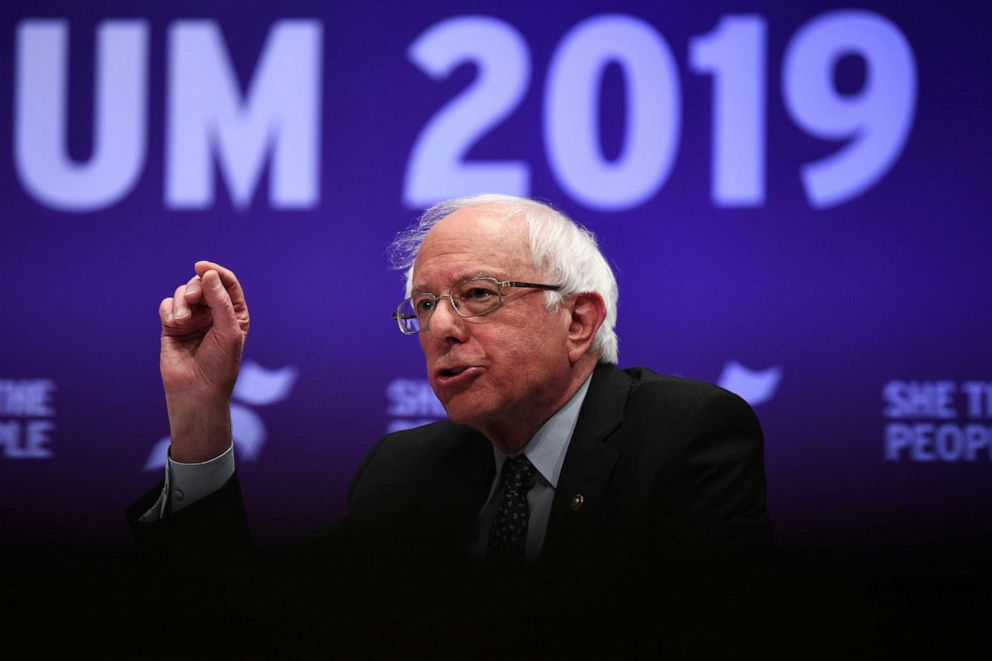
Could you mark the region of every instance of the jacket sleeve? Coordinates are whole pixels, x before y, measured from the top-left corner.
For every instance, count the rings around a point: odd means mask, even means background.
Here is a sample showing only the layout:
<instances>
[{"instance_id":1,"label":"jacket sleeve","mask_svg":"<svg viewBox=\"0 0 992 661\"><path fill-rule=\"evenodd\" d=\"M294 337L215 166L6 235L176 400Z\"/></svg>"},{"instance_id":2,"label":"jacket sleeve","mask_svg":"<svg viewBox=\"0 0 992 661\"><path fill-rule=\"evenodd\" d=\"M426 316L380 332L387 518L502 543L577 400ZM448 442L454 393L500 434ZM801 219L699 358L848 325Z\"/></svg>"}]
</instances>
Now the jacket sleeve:
<instances>
[{"instance_id":1,"label":"jacket sleeve","mask_svg":"<svg viewBox=\"0 0 992 661\"><path fill-rule=\"evenodd\" d=\"M175 566L206 565L216 562L224 562L243 554L251 548L251 540L237 472L221 488L193 505L151 523L142 521L141 517L158 499L163 485L162 481L126 509L125 513L135 537L136 548L140 558Z\"/></svg>"},{"instance_id":2,"label":"jacket sleeve","mask_svg":"<svg viewBox=\"0 0 992 661\"><path fill-rule=\"evenodd\" d=\"M701 557L765 557L771 552L772 534L766 504L766 485L762 431L753 410L739 397L721 389L713 389L709 395L698 403L683 420L677 433L682 456L676 464L677 478L655 487L666 491L671 483L678 486L668 492L663 500L669 505L656 515L663 524L656 529L656 541L672 555L690 560Z\"/></svg>"}]
</instances>

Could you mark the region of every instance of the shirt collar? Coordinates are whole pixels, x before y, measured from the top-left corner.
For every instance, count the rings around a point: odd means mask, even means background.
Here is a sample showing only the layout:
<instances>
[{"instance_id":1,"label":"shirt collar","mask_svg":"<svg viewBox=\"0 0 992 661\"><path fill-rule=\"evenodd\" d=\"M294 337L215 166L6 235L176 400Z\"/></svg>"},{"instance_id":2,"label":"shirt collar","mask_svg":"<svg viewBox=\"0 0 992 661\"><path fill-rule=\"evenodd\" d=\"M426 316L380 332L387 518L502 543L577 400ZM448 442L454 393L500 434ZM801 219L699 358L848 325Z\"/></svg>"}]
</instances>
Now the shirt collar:
<instances>
[{"instance_id":1,"label":"shirt collar","mask_svg":"<svg viewBox=\"0 0 992 661\"><path fill-rule=\"evenodd\" d=\"M589 387L592 376L591 374L569 401L550 418L543 425L527 444L522 451L541 476L554 488L556 488L567 450L583 403ZM493 446L497 472L497 476L501 473L502 467L507 455Z\"/></svg>"}]
</instances>

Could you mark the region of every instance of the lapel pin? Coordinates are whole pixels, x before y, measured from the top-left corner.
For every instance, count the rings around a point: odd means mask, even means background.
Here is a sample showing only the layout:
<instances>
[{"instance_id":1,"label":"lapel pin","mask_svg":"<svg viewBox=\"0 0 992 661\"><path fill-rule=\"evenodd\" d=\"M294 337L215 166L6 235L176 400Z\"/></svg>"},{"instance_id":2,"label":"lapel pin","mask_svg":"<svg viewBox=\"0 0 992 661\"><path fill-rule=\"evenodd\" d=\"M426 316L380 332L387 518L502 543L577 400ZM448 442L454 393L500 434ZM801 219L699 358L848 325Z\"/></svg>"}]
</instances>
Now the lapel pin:
<instances>
[{"instance_id":1,"label":"lapel pin","mask_svg":"<svg viewBox=\"0 0 992 661\"><path fill-rule=\"evenodd\" d=\"M570 503L570 507L572 511L577 511L581 508L585 501L584 495L580 494L575 494L572 498Z\"/></svg>"}]
</instances>

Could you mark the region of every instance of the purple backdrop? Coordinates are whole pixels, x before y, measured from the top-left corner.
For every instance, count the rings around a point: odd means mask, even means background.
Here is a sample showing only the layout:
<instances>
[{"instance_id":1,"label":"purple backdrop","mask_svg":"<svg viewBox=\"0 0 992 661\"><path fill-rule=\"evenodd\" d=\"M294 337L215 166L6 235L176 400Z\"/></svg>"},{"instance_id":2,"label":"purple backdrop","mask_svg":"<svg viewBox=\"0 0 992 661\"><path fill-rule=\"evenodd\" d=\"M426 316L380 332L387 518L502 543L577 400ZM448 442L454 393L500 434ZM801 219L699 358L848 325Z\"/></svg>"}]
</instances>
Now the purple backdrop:
<instances>
[{"instance_id":1,"label":"purple backdrop","mask_svg":"<svg viewBox=\"0 0 992 661\"><path fill-rule=\"evenodd\" d=\"M989 8L978 3L865 2L857 12L833 2L616 2L608 13L595 2L256 3L80 4L13 0L0 8L0 543L120 548L130 543L121 508L159 478L161 445L168 432L157 367L158 302L190 276L193 261L206 257L234 268L245 286L253 319L234 411L240 470L254 531L263 540L297 540L343 509L348 480L368 448L389 429L437 418L415 339L401 336L388 316L402 293L402 277L388 268L385 246L430 200L492 189L549 199L596 232L620 282L620 362L720 383L751 400L765 428L770 507L780 543L791 547L973 545L992 539L992 416L990 160Z\"/></svg>"}]
</instances>

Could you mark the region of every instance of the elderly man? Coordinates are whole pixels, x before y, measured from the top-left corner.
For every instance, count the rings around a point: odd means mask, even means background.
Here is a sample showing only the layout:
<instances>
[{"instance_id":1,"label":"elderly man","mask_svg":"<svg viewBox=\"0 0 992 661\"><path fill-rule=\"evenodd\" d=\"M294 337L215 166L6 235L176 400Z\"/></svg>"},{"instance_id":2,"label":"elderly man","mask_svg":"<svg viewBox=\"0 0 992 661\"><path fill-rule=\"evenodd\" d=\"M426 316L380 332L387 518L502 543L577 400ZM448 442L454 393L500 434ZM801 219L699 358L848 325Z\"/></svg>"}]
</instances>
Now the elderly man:
<instances>
[{"instance_id":1,"label":"elderly man","mask_svg":"<svg viewBox=\"0 0 992 661\"><path fill-rule=\"evenodd\" d=\"M663 376L642 368L617 369L616 282L592 235L552 208L531 200L486 194L438 204L393 245L399 267L408 269L407 296L393 315L402 333L416 336L425 357L428 377L450 420L386 436L371 451L352 482L348 516L331 527L319 547L335 554L346 547L370 566L477 568L504 576L518 570L579 590L640 585L647 577L674 576L690 567L705 574L715 562L760 555L770 544L760 426L749 407L735 395L706 384ZM161 364L172 437L167 479L130 511L140 545L175 557L240 545L247 537L231 452L229 401L249 323L244 295L234 273L216 264L198 261L195 276L161 303Z\"/></svg>"}]
</instances>

